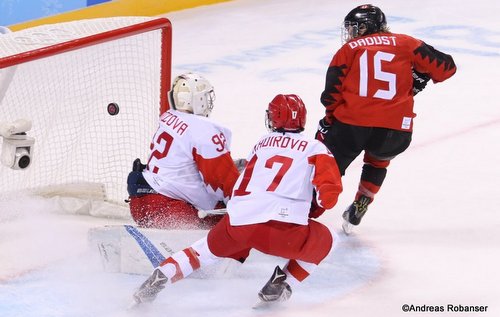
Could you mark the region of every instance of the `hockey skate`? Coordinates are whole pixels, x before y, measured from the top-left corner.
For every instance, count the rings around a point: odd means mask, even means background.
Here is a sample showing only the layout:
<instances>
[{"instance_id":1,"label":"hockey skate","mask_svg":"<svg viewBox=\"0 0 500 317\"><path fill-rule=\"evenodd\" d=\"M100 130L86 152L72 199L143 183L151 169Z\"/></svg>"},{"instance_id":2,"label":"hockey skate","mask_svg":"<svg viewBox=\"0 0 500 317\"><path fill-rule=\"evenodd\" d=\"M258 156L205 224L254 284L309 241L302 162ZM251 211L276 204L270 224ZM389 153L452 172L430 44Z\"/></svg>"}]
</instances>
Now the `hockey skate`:
<instances>
[{"instance_id":1,"label":"hockey skate","mask_svg":"<svg viewBox=\"0 0 500 317\"><path fill-rule=\"evenodd\" d=\"M259 308L266 305L270 303L282 302L287 301L290 297L292 293L291 287L289 285L286 281L286 273L284 273L278 265L276 267L270 279L260 291L259 290L258 296L260 300L253 308Z\"/></svg>"},{"instance_id":2,"label":"hockey skate","mask_svg":"<svg viewBox=\"0 0 500 317\"><path fill-rule=\"evenodd\" d=\"M151 275L140 287L133 295L135 303L139 304L147 302L151 302L155 299L157 295L165 286L168 281L168 279L157 267Z\"/></svg>"},{"instance_id":3,"label":"hockey skate","mask_svg":"<svg viewBox=\"0 0 500 317\"><path fill-rule=\"evenodd\" d=\"M372 200L372 199L366 196L362 195L356 200L344 211L343 216L344 221L342 225L343 230L346 235L349 235L352 231L353 227L359 225L363 216L364 216L367 211L368 207Z\"/></svg>"}]
</instances>

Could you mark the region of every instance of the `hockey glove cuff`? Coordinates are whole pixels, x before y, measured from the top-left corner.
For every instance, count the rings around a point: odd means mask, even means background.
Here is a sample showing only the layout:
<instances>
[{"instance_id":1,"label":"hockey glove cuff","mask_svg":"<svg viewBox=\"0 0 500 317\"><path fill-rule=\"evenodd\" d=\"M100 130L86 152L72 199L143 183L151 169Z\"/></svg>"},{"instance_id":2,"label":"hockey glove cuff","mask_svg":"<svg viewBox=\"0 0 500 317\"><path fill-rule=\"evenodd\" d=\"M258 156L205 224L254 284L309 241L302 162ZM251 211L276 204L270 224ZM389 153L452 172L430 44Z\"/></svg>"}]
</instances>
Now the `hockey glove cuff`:
<instances>
[{"instance_id":1,"label":"hockey glove cuff","mask_svg":"<svg viewBox=\"0 0 500 317\"><path fill-rule=\"evenodd\" d=\"M325 211L325 209L321 207L318 206L314 200L313 203L312 202L311 207L309 213L309 218L317 218L322 215Z\"/></svg>"},{"instance_id":2,"label":"hockey glove cuff","mask_svg":"<svg viewBox=\"0 0 500 317\"><path fill-rule=\"evenodd\" d=\"M413 93L414 97L416 95L423 90L426 86L428 81L431 79L427 74L421 73L413 69L412 71L413 83Z\"/></svg>"},{"instance_id":3,"label":"hockey glove cuff","mask_svg":"<svg viewBox=\"0 0 500 317\"><path fill-rule=\"evenodd\" d=\"M309 218L317 218L322 215L325 211L325 209L319 206L317 202L316 195L316 191L313 191L313 195L310 208L309 214Z\"/></svg>"},{"instance_id":4,"label":"hockey glove cuff","mask_svg":"<svg viewBox=\"0 0 500 317\"><path fill-rule=\"evenodd\" d=\"M319 121L319 122L317 131L315 137L318 140L322 142L324 142L326 135L330 129L331 127L332 126L328 123L326 118L324 118Z\"/></svg>"}]
</instances>

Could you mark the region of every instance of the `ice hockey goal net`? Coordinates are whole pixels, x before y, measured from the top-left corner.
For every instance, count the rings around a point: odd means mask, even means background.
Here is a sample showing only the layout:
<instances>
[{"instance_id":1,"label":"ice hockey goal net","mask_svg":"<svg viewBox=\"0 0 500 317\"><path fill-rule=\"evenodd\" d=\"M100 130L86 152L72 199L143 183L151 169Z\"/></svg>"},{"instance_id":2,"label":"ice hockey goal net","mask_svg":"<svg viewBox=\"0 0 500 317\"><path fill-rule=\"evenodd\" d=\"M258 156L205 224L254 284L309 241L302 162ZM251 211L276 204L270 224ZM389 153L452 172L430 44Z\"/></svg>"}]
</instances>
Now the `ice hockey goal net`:
<instances>
[{"instance_id":1,"label":"ice hockey goal net","mask_svg":"<svg viewBox=\"0 0 500 317\"><path fill-rule=\"evenodd\" d=\"M156 128L159 114L168 108L167 93L171 78L171 24L167 18L130 17L119 17L85 20L41 26L0 35L0 121L13 121L21 118L33 121L28 135L35 138L32 163L26 170L14 170L0 165L0 193L33 188L39 192L65 195L68 191L77 196L95 195L96 187L105 201L124 206L124 201L127 197L126 179L135 158L145 159L149 150L150 139ZM110 103L118 105L119 112L107 111Z\"/></svg>"}]
</instances>

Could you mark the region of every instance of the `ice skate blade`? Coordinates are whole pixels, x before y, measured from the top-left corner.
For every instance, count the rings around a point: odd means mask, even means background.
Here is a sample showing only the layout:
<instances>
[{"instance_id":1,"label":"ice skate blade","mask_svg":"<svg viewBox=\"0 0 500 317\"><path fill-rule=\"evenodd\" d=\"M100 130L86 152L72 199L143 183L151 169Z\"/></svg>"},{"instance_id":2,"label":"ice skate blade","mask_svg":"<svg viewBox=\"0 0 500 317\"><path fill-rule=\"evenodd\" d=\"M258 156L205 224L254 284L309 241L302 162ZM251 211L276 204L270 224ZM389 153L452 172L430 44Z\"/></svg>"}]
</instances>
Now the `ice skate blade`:
<instances>
[{"instance_id":1,"label":"ice skate blade","mask_svg":"<svg viewBox=\"0 0 500 317\"><path fill-rule=\"evenodd\" d=\"M347 221L345 219L342 225L343 233L344 231L345 235L350 235L352 233L354 225L353 225Z\"/></svg>"},{"instance_id":2,"label":"ice skate blade","mask_svg":"<svg viewBox=\"0 0 500 317\"><path fill-rule=\"evenodd\" d=\"M263 301L259 299L252 307L252 309L257 310L272 309L272 308L280 306L280 304L283 304L283 301Z\"/></svg>"},{"instance_id":3,"label":"ice skate blade","mask_svg":"<svg viewBox=\"0 0 500 317\"><path fill-rule=\"evenodd\" d=\"M266 302L259 300L252 306L252 309L258 310L259 309L263 309L269 306L270 305L269 302Z\"/></svg>"},{"instance_id":4,"label":"ice skate blade","mask_svg":"<svg viewBox=\"0 0 500 317\"><path fill-rule=\"evenodd\" d=\"M134 299L129 305L127 308L128 311L134 310L140 307L141 306L141 302L138 302L138 301Z\"/></svg>"}]
</instances>

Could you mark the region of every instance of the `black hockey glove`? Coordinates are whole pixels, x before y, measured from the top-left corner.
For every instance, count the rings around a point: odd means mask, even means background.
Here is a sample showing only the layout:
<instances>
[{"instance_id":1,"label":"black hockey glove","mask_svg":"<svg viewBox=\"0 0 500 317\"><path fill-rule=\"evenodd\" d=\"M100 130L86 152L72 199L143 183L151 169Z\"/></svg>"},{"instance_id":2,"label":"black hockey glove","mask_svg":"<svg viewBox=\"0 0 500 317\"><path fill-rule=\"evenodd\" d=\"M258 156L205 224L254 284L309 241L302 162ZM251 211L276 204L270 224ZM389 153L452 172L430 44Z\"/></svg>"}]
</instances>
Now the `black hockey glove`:
<instances>
[{"instance_id":1,"label":"black hockey glove","mask_svg":"<svg viewBox=\"0 0 500 317\"><path fill-rule=\"evenodd\" d=\"M316 192L314 189L309 214L309 218L317 218L322 215L325 211L325 209L319 206L317 202L316 196Z\"/></svg>"},{"instance_id":2,"label":"black hockey glove","mask_svg":"<svg viewBox=\"0 0 500 317\"><path fill-rule=\"evenodd\" d=\"M328 124L325 117L319 121L319 122L317 131L315 137L318 140L322 142L324 142L326 135L330 129L331 127L332 126Z\"/></svg>"},{"instance_id":3,"label":"black hockey glove","mask_svg":"<svg viewBox=\"0 0 500 317\"><path fill-rule=\"evenodd\" d=\"M414 97L416 95L423 90L426 86L428 81L431 79L427 74L421 73L413 69L412 71L413 83L413 93Z\"/></svg>"}]
</instances>

